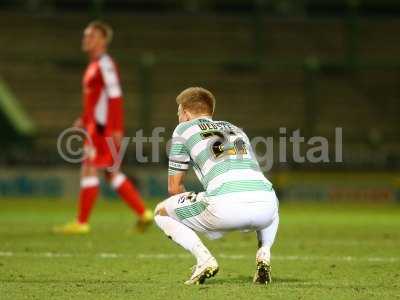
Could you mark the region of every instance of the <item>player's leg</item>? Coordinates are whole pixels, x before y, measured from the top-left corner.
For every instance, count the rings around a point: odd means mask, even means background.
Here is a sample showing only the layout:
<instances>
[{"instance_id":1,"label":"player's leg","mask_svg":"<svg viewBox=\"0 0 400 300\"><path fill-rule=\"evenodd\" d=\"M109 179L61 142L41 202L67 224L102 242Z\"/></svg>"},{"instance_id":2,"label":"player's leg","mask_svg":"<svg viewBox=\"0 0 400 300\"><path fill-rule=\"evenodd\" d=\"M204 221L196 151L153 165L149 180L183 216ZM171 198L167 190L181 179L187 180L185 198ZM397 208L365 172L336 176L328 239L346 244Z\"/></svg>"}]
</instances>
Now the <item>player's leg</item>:
<instances>
[{"instance_id":1,"label":"player's leg","mask_svg":"<svg viewBox=\"0 0 400 300\"><path fill-rule=\"evenodd\" d=\"M199 229L194 226L191 228L186 224L179 220L175 214L170 215L172 211L178 209L184 214L183 210L186 208L190 211L194 211L193 202L188 198L195 193L185 193L173 196L158 205L155 210L155 222L166 235L185 249L192 253L197 262L191 278L184 283L189 284L204 283L205 279L214 276L218 271L218 263L207 248L202 242L194 230Z\"/></svg>"},{"instance_id":2,"label":"player's leg","mask_svg":"<svg viewBox=\"0 0 400 300\"><path fill-rule=\"evenodd\" d=\"M271 274L271 248L274 242L277 233L279 222L279 214L276 206L276 210L273 216L271 223L266 227L262 229L257 231L258 246L259 248L256 254L256 261L257 269L253 279L254 283L268 284L272 281Z\"/></svg>"},{"instance_id":3,"label":"player's leg","mask_svg":"<svg viewBox=\"0 0 400 300\"><path fill-rule=\"evenodd\" d=\"M90 216L99 192L99 180L96 167L92 165L88 164L83 164L82 167L79 203L78 214L77 219L80 224L87 224L89 220Z\"/></svg>"},{"instance_id":4,"label":"player's leg","mask_svg":"<svg viewBox=\"0 0 400 300\"><path fill-rule=\"evenodd\" d=\"M55 227L54 231L58 233L71 234L81 234L88 233L90 230L88 223L91 212L97 198L99 191L99 181L97 173L97 168L89 163L84 163L81 168L80 191L79 197L78 212L76 221L72 222L60 227Z\"/></svg>"},{"instance_id":5,"label":"player's leg","mask_svg":"<svg viewBox=\"0 0 400 300\"><path fill-rule=\"evenodd\" d=\"M271 248L274 242L277 233L279 222L279 215L277 214L270 225L262 230L258 230L257 233L258 242L259 248L257 252L257 258L259 258L265 260L270 261L271 255Z\"/></svg>"},{"instance_id":6,"label":"player's leg","mask_svg":"<svg viewBox=\"0 0 400 300\"><path fill-rule=\"evenodd\" d=\"M267 227L261 230L257 231L257 236L259 244L259 248L256 255L256 261L257 269L254 278L254 283L268 284L272 281L271 274L271 248L273 244L277 231L279 222L279 215L276 215L271 224Z\"/></svg>"},{"instance_id":7,"label":"player's leg","mask_svg":"<svg viewBox=\"0 0 400 300\"><path fill-rule=\"evenodd\" d=\"M111 172L106 171L106 177L112 187L123 200L139 217L137 224L137 229L141 232L145 231L153 222L153 212L146 208L145 204L138 190L135 186L120 170Z\"/></svg>"}]
</instances>

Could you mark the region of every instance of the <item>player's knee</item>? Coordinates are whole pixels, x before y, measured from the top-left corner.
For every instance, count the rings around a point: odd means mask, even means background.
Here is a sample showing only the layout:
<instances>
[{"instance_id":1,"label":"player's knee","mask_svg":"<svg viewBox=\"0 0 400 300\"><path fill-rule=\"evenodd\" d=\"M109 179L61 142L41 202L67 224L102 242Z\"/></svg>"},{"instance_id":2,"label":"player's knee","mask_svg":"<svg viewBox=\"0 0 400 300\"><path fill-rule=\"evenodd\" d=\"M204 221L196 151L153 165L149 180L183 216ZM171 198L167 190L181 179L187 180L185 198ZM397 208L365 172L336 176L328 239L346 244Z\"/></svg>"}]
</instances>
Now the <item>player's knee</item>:
<instances>
[{"instance_id":1,"label":"player's knee","mask_svg":"<svg viewBox=\"0 0 400 300\"><path fill-rule=\"evenodd\" d=\"M109 173L109 177L108 181L111 186L114 190L116 190L123 184L126 179L126 177L123 173L119 172L117 173Z\"/></svg>"}]
</instances>

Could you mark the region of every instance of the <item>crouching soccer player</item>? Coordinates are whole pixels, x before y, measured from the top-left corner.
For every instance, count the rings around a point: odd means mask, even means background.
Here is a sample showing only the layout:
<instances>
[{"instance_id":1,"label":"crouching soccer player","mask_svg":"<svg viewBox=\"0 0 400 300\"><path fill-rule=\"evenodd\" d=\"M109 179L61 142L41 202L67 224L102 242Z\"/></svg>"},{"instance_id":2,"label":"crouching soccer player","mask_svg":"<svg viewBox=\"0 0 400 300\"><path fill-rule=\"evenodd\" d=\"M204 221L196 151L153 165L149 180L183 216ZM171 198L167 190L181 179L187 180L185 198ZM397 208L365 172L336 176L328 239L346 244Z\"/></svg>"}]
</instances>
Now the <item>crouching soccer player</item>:
<instances>
[{"instance_id":1,"label":"crouching soccer player","mask_svg":"<svg viewBox=\"0 0 400 300\"><path fill-rule=\"evenodd\" d=\"M173 196L158 204L155 210L155 221L165 234L195 256L197 263L190 278L185 284L203 283L206 279L214 276L218 271L219 267L215 258L200 240L196 232L205 234L212 238L221 237L224 232L235 230L246 231L256 231L258 240L259 248L256 254L256 272L254 278L255 283L267 284L271 282L270 250L276 235L279 221L278 208L278 200L270 182L264 177L255 158L248 138L242 130L227 121L214 121L212 117L215 105L215 97L208 91L197 86L185 90L177 97L179 124L174 131L169 159L168 191ZM206 190L198 194L186 191L184 185L185 172L193 165L195 173Z\"/></svg>"},{"instance_id":2,"label":"crouching soccer player","mask_svg":"<svg viewBox=\"0 0 400 300\"><path fill-rule=\"evenodd\" d=\"M110 26L102 22L96 21L89 24L85 29L82 41L82 50L89 55L90 62L86 69L83 80L83 93L84 107L82 116L75 122L74 126L84 129L87 134L88 138L85 142L84 148L87 155L82 167L78 214L76 221L54 228L54 232L69 234L81 234L89 232L89 218L99 191L98 171L105 170L106 178L117 193L139 217L137 227L140 232L146 229L152 222L153 216L152 212L146 208L137 189L119 169L119 164L115 159L121 159L117 155L123 136L123 100L118 71L113 59L107 53L107 49L112 37L112 30Z\"/></svg>"}]
</instances>

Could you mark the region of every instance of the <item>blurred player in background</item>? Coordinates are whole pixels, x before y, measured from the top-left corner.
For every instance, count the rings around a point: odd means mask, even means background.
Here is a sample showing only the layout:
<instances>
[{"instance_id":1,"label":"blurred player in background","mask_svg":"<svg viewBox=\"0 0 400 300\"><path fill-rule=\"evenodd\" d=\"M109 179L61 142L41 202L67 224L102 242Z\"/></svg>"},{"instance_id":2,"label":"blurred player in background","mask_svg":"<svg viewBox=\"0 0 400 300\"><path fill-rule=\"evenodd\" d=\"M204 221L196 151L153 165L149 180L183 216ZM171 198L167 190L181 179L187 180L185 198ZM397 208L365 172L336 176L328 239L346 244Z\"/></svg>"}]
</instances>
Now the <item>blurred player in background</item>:
<instances>
[{"instance_id":1,"label":"blurred player in background","mask_svg":"<svg viewBox=\"0 0 400 300\"><path fill-rule=\"evenodd\" d=\"M257 269L254 278L255 283L268 284L271 280L270 251L276 235L279 221L278 208L278 200L270 182L265 178L256 159L248 137L241 129L226 121L216 121L212 120L215 104L215 98L209 91L198 87L185 89L177 98L179 124L174 131L169 159L168 191L172 196L156 207L155 221L165 234L194 255L197 261L190 279L184 283L189 284L203 283L205 279L214 276L218 271L218 263L199 238L196 232L204 233L212 238L221 237L224 232L233 230L248 231L256 231L259 245L256 257ZM189 166L193 166L195 172L204 187L205 191L200 193L186 192L184 185L184 179Z\"/></svg>"},{"instance_id":2,"label":"blurred player in background","mask_svg":"<svg viewBox=\"0 0 400 300\"><path fill-rule=\"evenodd\" d=\"M89 217L99 192L99 183L98 172L103 169L107 180L118 194L139 217L137 227L141 232L152 223L153 216L151 211L146 208L137 189L119 169L110 171L109 167L113 167L115 162L112 153L113 147L108 144L106 138L110 139L114 149L118 151L122 140L124 131L123 116L123 100L118 70L113 60L107 53L107 49L112 39L113 31L109 25L98 21L94 21L88 25L84 31L82 42L82 49L88 56L90 60L83 77L83 115L75 121L74 126L84 129L89 137L84 144L86 158L82 165L80 186L81 186L77 219L73 222L60 227L55 227L56 232L68 234L81 234L90 232Z\"/></svg>"}]
</instances>

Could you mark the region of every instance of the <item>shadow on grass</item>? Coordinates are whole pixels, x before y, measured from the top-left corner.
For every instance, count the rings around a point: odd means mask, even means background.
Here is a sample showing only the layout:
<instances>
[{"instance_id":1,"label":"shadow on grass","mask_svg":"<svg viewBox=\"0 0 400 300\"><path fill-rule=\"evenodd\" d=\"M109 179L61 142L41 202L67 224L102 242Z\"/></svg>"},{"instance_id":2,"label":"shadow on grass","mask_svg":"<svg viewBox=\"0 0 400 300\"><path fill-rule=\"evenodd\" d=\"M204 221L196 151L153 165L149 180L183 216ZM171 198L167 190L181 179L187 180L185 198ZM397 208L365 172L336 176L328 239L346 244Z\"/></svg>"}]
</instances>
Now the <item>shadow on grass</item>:
<instances>
[{"instance_id":1,"label":"shadow on grass","mask_svg":"<svg viewBox=\"0 0 400 300\"><path fill-rule=\"evenodd\" d=\"M218 276L214 279L207 280L206 284L236 284L252 284L253 282L253 277L251 276L239 275L240 276L232 277L218 277ZM300 279L294 278L273 277L273 283L304 283L305 281Z\"/></svg>"},{"instance_id":2,"label":"shadow on grass","mask_svg":"<svg viewBox=\"0 0 400 300\"><path fill-rule=\"evenodd\" d=\"M273 279L273 283L289 283L302 282L306 282L305 280L294 278L290 278L276 277L272 277Z\"/></svg>"}]
</instances>

